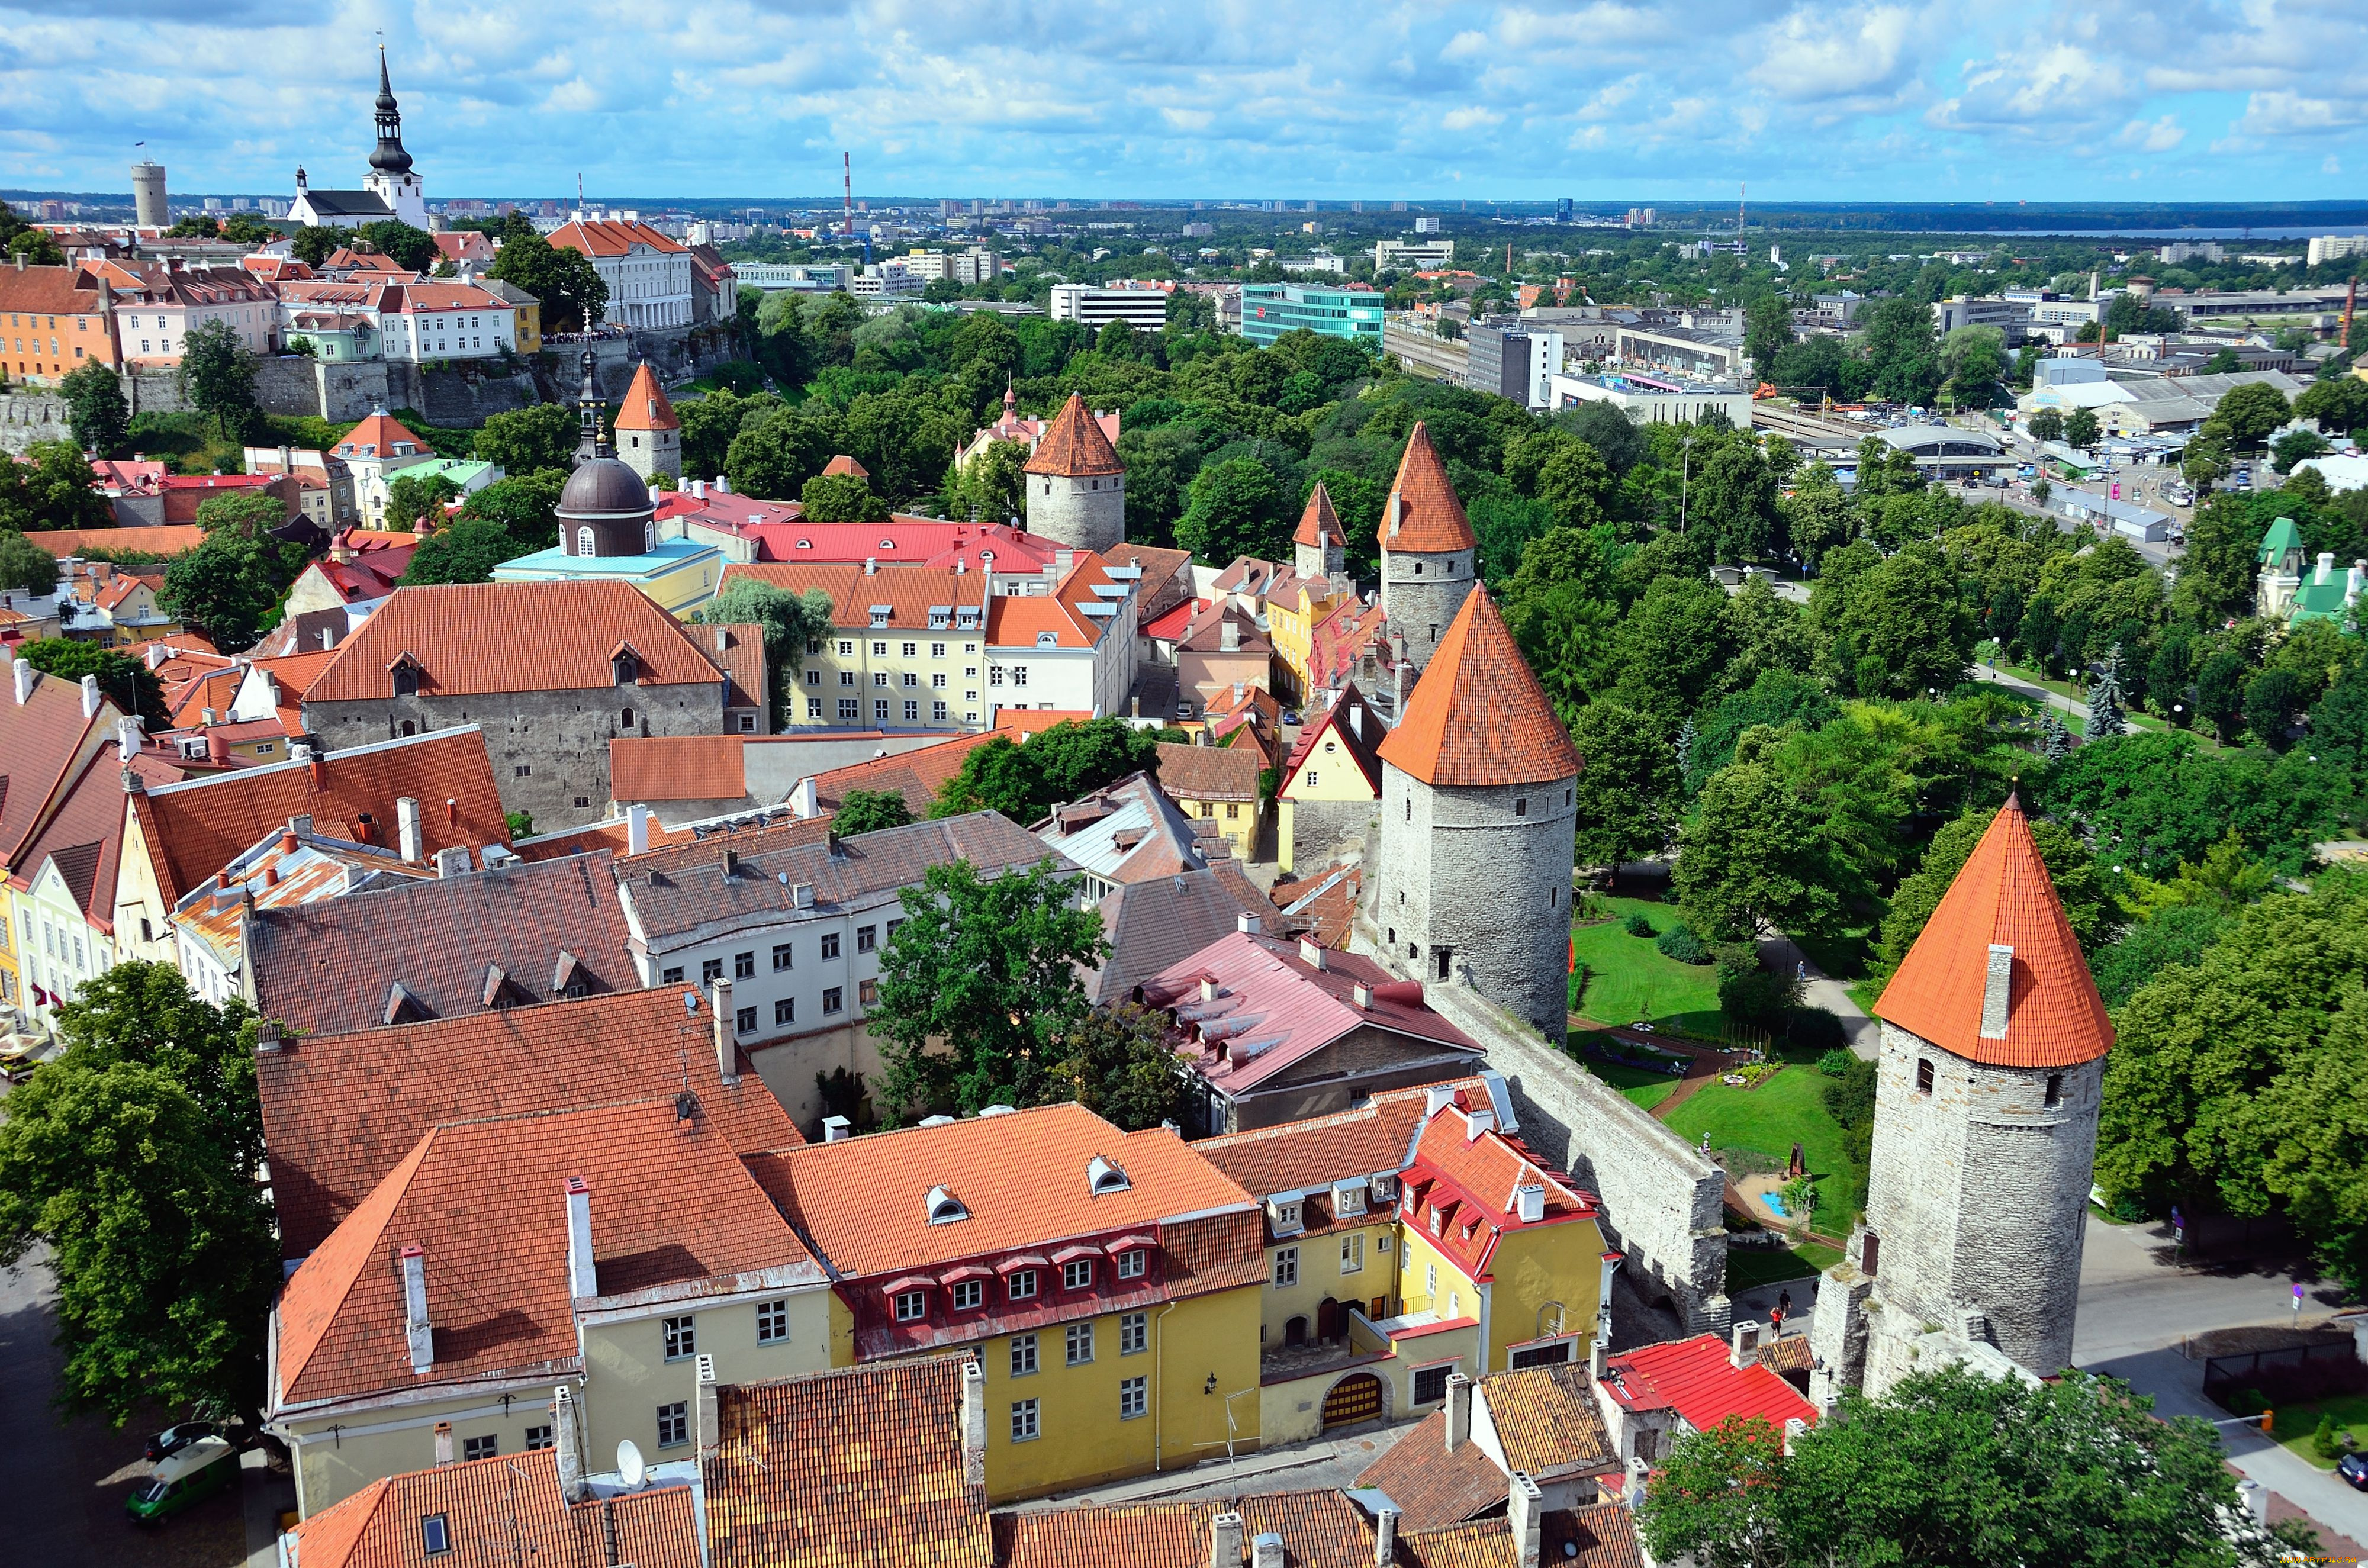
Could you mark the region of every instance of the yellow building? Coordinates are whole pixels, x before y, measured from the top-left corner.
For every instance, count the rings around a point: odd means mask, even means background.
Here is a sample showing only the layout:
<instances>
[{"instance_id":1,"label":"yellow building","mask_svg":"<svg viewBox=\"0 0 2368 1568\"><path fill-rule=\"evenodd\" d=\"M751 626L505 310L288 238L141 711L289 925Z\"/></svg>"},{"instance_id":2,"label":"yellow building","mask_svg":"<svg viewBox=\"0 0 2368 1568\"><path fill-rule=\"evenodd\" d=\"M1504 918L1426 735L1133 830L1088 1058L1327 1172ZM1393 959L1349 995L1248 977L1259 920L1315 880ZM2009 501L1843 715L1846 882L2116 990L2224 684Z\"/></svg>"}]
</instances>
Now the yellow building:
<instances>
[{"instance_id":1,"label":"yellow building","mask_svg":"<svg viewBox=\"0 0 2368 1568\"><path fill-rule=\"evenodd\" d=\"M1258 1210L1242 1190L1167 1130L1124 1133L1077 1105L1064 1103L809 1146L754 1159L752 1167L832 1269L839 1314L834 1349L844 1364L867 1364L954 1349L973 1350L985 1369L986 1493L998 1501L1182 1466L1259 1441L1259 1327L1265 1269Z\"/></svg>"},{"instance_id":2,"label":"yellow building","mask_svg":"<svg viewBox=\"0 0 2368 1568\"><path fill-rule=\"evenodd\" d=\"M1279 865L1286 873L1303 866L1320 867L1333 858L1344 836L1363 834L1379 806L1382 773L1376 747L1385 729L1354 685L1346 686L1323 712L1307 714L1296 743L1281 769L1277 790Z\"/></svg>"},{"instance_id":3,"label":"yellow building","mask_svg":"<svg viewBox=\"0 0 2368 1568\"><path fill-rule=\"evenodd\" d=\"M1240 860L1258 860L1264 817L1261 776L1267 762L1254 736L1244 735L1237 745L1187 745L1163 742L1157 745L1159 786L1190 818L1213 824Z\"/></svg>"},{"instance_id":4,"label":"yellow building","mask_svg":"<svg viewBox=\"0 0 2368 1568\"><path fill-rule=\"evenodd\" d=\"M514 317L514 339L518 355L531 357L542 350L539 299L512 285L500 280L480 277L475 281L478 288L495 296L511 307Z\"/></svg>"}]
</instances>

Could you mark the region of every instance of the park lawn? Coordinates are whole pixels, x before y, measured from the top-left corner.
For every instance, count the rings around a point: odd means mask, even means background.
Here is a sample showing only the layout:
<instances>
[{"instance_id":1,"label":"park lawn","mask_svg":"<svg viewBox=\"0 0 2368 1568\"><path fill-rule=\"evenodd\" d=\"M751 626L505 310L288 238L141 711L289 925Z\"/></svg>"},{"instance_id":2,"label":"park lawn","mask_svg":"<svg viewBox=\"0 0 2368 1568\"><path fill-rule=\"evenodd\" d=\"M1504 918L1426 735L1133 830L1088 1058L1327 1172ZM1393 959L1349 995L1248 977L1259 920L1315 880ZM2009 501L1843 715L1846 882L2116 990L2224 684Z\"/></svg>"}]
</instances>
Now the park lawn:
<instances>
[{"instance_id":1,"label":"park lawn","mask_svg":"<svg viewBox=\"0 0 2368 1568\"><path fill-rule=\"evenodd\" d=\"M1776 1248L1752 1247L1730 1247L1727 1254L1726 1290L1729 1294L1786 1281L1814 1278L1840 1259L1839 1250L1805 1243Z\"/></svg>"},{"instance_id":2,"label":"park lawn","mask_svg":"<svg viewBox=\"0 0 2368 1568\"><path fill-rule=\"evenodd\" d=\"M1641 1108L1650 1111L1668 1096L1679 1080L1668 1074L1615 1062L1589 1059L1583 1062L1588 1070Z\"/></svg>"},{"instance_id":3,"label":"park lawn","mask_svg":"<svg viewBox=\"0 0 2368 1568\"><path fill-rule=\"evenodd\" d=\"M2339 1433L2348 1427L2364 1443L2368 1443L2368 1394L2344 1394L2305 1403L2281 1403L2274 1408L2272 1436L2285 1448L2321 1471L2332 1471L2335 1460L2319 1459L2311 1443L2321 1415L2333 1415Z\"/></svg>"},{"instance_id":4,"label":"park lawn","mask_svg":"<svg viewBox=\"0 0 2368 1568\"><path fill-rule=\"evenodd\" d=\"M1713 1149L1728 1148L1751 1152L1782 1165L1788 1159L1793 1142L1800 1142L1818 1195L1814 1224L1823 1234L1843 1235L1864 1209L1866 1172L1847 1158L1844 1131L1826 1108L1823 1090L1831 1080L1810 1064L1794 1062L1754 1088L1736 1088L1713 1081L1676 1108L1667 1119L1672 1130L1693 1143L1709 1132Z\"/></svg>"},{"instance_id":5,"label":"park lawn","mask_svg":"<svg viewBox=\"0 0 2368 1568\"><path fill-rule=\"evenodd\" d=\"M1639 1018L1676 1026L1679 1015L1707 1015L1708 1030L1702 1017L1688 1018L1679 1031L1715 1038L1718 1003L1714 965L1684 965L1658 952L1652 938L1628 936L1622 923L1631 913L1644 912L1659 933L1681 918L1673 906L1647 900L1597 894L1591 902L1611 913L1611 920L1573 931L1577 959L1590 972L1577 1012L1604 1024L1624 1025Z\"/></svg>"},{"instance_id":6,"label":"park lawn","mask_svg":"<svg viewBox=\"0 0 2368 1568\"><path fill-rule=\"evenodd\" d=\"M1992 668L2085 704L2087 699L2086 687L2045 676L2040 672L2009 663L1993 661ZM2125 700L2124 715L2135 729L2159 732L2169 731L2171 726ZM2058 717L2063 718L2077 736L2080 731L2077 719L2057 710ZM2199 733L2198 740L2216 748L2216 743Z\"/></svg>"}]
</instances>

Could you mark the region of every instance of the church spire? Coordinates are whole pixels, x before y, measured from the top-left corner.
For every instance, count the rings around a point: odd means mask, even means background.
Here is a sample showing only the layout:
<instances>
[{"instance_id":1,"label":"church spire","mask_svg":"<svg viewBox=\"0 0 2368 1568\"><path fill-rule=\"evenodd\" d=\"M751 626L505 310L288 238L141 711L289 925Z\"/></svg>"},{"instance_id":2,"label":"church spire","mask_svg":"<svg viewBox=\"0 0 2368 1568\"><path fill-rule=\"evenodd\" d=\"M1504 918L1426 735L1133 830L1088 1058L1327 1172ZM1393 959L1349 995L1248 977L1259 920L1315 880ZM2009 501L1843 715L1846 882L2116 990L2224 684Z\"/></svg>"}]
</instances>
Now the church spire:
<instances>
[{"instance_id":1,"label":"church spire","mask_svg":"<svg viewBox=\"0 0 2368 1568\"><path fill-rule=\"evenodd\" d=\"M587 347L581 352L580 364L582 377L579 396L579 443L575 459L578 465L612 455L601 427L600 401L597 384L594 352Z\"/></svg>"},{"instance_id":2,"label":"church spire","mask_svg":"<svg viewBox=\"0 0 2368 1568\"><path fill-rule=\"evenodd\" d=\"M402 143L398 105L391 86L383 44L380 46L381 61L381 84L374 108L378 142L369 161L372 168L385 174L398 176L409 173L414 162Z\"/></svg>"}]
</instances>

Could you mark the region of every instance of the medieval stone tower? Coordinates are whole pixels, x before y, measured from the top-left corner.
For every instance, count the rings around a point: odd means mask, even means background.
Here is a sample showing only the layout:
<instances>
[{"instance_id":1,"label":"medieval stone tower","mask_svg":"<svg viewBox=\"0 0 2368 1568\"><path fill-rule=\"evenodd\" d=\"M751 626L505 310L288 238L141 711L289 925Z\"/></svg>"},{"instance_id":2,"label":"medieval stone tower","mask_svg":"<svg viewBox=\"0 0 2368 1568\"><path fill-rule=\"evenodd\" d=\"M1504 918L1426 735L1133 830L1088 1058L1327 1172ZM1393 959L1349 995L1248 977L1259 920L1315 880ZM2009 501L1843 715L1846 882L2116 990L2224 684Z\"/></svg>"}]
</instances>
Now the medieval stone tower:
<instances>
[{"instance_id":1,"label":"medieval stone tower","mask_svg":"<svg viewBox=\"0 0 2368 1568\"><path fill-rule=\"evenodd\" d=\"M1399 720L1378 749L1383 774L1377 850L1372 855L1367 913L1374 935L1390 958L1430 982L1466 978L1478 993L1555 1041L1565 1039L1577 777L1581 761L1488 595L1472 591L1463 599Z\"/></svg>"},{"instance_id":2,"label":"medieval stone tower","mask_svg":"<svg viewBox=\"0 0 2368 1568\"><path fill-rule=\"evenodd\" d=\"M1293 569L1300 576L1334 575L1345 573L1345 535L1326 488L1319 480L1312 491L1293 536Z\"/></svg>"},{"instance_id":3,"label":"medieval stone tower","mask_svg":"<svg viewBox=\"0 0 2368 1568\"><path fill-rule=\"evenodd\" d=\"M612 425L618 457L647 483L662 474L679 481L686 477L681 472L680 421L645 361L640 364L617 410Z\"/></svg>"},{"instance_id":4,"label":"medieval stone tower","mask_svg":"<svg viewBox=\"0 0 2368 1568\"><path fill-rule=\"evenodd\" d=\"M1027 529L1076 548L1107 551L1125 540L1124 469L1107 434L1078 394L1072 394L1026 463Z\"/></svg>"},{"instance_id":5,"label":"medieval stone tower","mask_svg":"<svg viewBox=\"0 0 2368 1568\"><path fill-rule=\"evenodd\" d=\"M1408 656L1417 671L1427 668L1474 584L1476 541L1463 510L1423 425L1417 422L1410 435L1380 523L1381 604L1392 632L1405 641Z\"/></svg>"},{"instance_id":6,"label":"medieval stone tower","mask_svg":"<svg viewBox=\"0 0 2368 1568\"><path fill-rule=\"evenodd\" d=\"M1828 1402L1843 1385L1880 1392L1910 1372L1962 1361L1996 1372L2054 1375L2070 1361L2104 1062L2114 1031L2034 844L2018 799L2001 809L1879 1001L1881 1050L1867 1214L1841 1262L1821 1279L1812 1327L1813 1397Z\"/></svg>"}]
</instances>

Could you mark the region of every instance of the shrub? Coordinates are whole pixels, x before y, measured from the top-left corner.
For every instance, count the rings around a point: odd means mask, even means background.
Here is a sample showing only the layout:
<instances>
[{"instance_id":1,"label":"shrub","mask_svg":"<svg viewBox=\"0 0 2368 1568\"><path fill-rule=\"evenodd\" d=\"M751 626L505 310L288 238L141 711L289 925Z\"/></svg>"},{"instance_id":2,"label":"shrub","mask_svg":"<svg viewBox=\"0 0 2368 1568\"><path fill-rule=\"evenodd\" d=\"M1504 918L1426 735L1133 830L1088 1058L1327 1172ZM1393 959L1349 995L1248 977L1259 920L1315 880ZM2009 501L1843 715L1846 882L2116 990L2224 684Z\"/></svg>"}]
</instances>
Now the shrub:
<instances>
[{"instance_id":1,"label":"shrub","mask_svg":"<svg viewBox=\"0 0 2368 1568\"><path fill-rule=\"evenodd\" d=\"M1838 1078L1846 1076L1852 1066L1859 1059L1847 1048L1837 1048L1826 1051L1816 1062L1819 1072L1827 1076Z\"/></svg>"},{"instance_id":2,"label":"shrub","mask_svg":"<svg viewBox=\"0 0 2368 1568\"><path fill-rule=\"evenodd\" d=\"M1756 968L1748 972L1725 972L1724 965L1718 990L1721 1010L1735 1022L1770 1032L1782 1027L1797 996L1797 982L1791 976Z\"/></svg>"},{"instance_id":3,"label":"shrub","mask_svg":"<svg viewBox=\"0 0 2368 1568\"><path fill-rule=\"evenodd\" d=\"M1567 1001L1568 1009L1572 1012L1577 1012L1580 1008L1589 973L1588 966L1582 961L1573 970L1568 980Z\"/></svg>"},{"instance_id":4,"label":"shrub","mask_svg":"<svg viewBox=\"0 0 2368 1568\"><path fill-rule=\"evenodd\" d=\"M1723 941L1711 944L1712 957L1722 983L1726 981L1759 971L1761 967L1756 944L1746 941Z\"/></svg>"},{"instance_id":5,"label":"shrub","mask_svg":"<svg viewBox=\"0 0 2368 1568\"><path fill-rule=\"evenodd\" d=\"M1649 917L1642 912L1634 912L1626 916L1623 925L1627 933L1633 937L1643 938L1652 938L1657 936Z\"/></svg>"},{"instance_id":6,"label":"shrub","mask_svg":"<svg viewBox=\"0 0 2368 1568\"><path fill-rule=\"evenodd\" d=\"M1656 950L1676 961L1691 965L1707 965L1713 958L1709 948L1682 922L1677 922L1660 934L1656 943Z\"/></svg>"},{"instance_id":7,"label":"shrub","mask_svg":"<svg viewBox=\"0 0 2368 1568\"><path fill-rule=\"evenodd\" d=\"M1840 1019L1829 1011L1813 1007L1795 1007L1787 1020L1786 1034L1796 1050L1833 1052L1839 1049L1845 1057L1850 1053L1844 1048L1847 1037ZM1828 1070L1839 1074L1839 1068Z\"/></svg>"},{"instance_id":8,"label":"shrub","mask_svg":"<svg viewBox=\"0 0 2368 1568\"><path fill-rule=\"evenodd\" d=\"M2311 1439L2313 1451L2322 1460L2332 1461L2343 1451L2335 1420L2331 1413L2322 1415Z\"/></svg>"}]
</instances>

